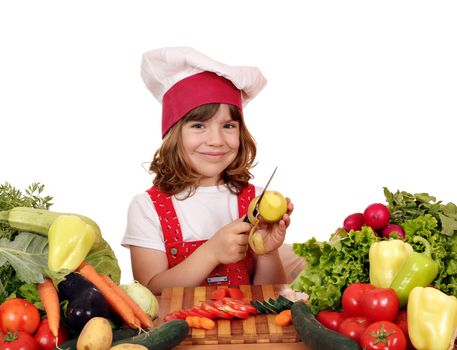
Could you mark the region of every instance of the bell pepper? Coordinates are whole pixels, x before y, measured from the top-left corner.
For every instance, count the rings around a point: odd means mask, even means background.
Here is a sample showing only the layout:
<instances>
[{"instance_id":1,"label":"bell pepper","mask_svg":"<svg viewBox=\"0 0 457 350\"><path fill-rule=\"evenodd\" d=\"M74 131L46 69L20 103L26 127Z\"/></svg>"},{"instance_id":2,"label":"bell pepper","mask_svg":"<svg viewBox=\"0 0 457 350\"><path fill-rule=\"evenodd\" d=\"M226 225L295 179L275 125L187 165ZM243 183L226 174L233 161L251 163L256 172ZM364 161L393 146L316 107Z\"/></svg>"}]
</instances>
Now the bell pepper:
<instances>
[{"instance_id":1,"label":"bell pepper","mask_svg":"<svg viewBox=\"0 0 457 350\"><path fill-rule=\"evenodd\" d=\"M413 241L422 243L424 246L424 253L413 252L408 256L400 270L392 282L393 283L389 286L394 289L400 300L400 307L406 306L408 298L411 291L414 287L426 287L435 279L438 273L438 263L431 258L431 250L430 243L424 238L420 236L415 236Z\"/></svg>"},{"instance_id":2,"label":"bell pepper","mask_svg":"<svg viewBox=\"0 0 457 350\"><path fill-rule=\"evenodd\" d=\"M369 273L370 277L370 283L376 287L381 288L389 288L392 282L405 261L408 255L413 252L412 246L402 240L396 239L391 240L388 240L376 242L371 245L369 251L369 261L370 269Z\"/></svg>"},{"instance_id":3,"label":"bell pepper","mask_svg":"<svg viewBox=\"0 0 457 350\"><path fill-rule=\"evenodd\" d=\"M69 271L74 271L85 259L95 241L95 232L92 226L88 224L76 215L59 215L49 228L48 237L49 248L48 253L48 267L52 272Z\"/></svg>"},{"instance_id":4,"label":"bell pepper","mask_svg":"<svg viewBox=\"0 0 457 350\"><path fill-rule=\"evenodd\" d=\"M437 289L432 287L414 287L410 294L407 306L407 313L408 333L411 341L414 347L419 350L446 350L452 348L454 343L453 338L455 332L457 328L457 298L453 296L449 296Z\"/></svg>"}]
</instances>

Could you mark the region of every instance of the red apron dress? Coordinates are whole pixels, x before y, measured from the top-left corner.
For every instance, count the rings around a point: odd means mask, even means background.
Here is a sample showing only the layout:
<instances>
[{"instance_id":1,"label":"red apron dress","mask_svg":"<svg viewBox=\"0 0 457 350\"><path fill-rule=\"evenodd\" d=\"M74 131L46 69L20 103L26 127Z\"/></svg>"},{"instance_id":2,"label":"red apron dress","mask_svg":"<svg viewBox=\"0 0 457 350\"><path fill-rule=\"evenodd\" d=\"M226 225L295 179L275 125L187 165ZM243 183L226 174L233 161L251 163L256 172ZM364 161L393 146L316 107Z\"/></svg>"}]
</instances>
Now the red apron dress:
<instances>
[{"instance_id":1,"label":"red apron dress","mask_svg":"<svg viewBox=\"0 0 457 350\"><path fill-rule=\"evenodd\" d=\"M171 268L184 260L207 240L183 242L181 228L170 196L161 192L157 186L154 186L147 191L154 205L160 221L163 233L165 246L169 267ZM251 284L251 280L253 276L254 262L251 249L249 248L244 259L235 263L222 265L218 265L204 281L202 281L202 285L234 285L234 286ZM250 202L255 196L255 187L248 184L238 196L238 212L240 217L246 214Z\"/></svg>"}]
</instances>

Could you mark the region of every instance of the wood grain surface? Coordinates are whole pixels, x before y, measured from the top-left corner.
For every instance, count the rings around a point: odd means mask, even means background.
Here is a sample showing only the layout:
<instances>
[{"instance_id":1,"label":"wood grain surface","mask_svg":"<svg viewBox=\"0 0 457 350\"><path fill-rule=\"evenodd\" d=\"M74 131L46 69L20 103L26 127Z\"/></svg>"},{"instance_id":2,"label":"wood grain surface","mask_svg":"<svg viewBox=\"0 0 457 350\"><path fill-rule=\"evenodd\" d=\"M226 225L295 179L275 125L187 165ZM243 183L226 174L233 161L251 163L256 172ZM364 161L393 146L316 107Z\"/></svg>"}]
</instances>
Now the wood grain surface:
<instances>
[{"instance_id":1,"label":"wood grain surface","mask_svg":"<svg viewBox=\"0 0 457 350\"><path fill-rule=\"evenodd\" d=\"M300 342L293 327L294 326L280 327L275 324L274 315L266 315L261 314L251 316L245 320L238 319L226 320L217 320L215 329L207 331L202 329L196 329L192 328L188 336L180 345L207 345L230 344L291 343ZM182 288L184 287L171 288L163 290L160 299L159 315L158 324L162 323L164 316L171 312L183 309L188 309L195 305L199 306L204 302L210 300L211 293L219 287L214 286ZM286 285L245 285L238 287L241 289L248 300L261 300L271 298L277 298L280 290ZM218 288L224 288L223 285Z\"/></svg>"}]
</instances>

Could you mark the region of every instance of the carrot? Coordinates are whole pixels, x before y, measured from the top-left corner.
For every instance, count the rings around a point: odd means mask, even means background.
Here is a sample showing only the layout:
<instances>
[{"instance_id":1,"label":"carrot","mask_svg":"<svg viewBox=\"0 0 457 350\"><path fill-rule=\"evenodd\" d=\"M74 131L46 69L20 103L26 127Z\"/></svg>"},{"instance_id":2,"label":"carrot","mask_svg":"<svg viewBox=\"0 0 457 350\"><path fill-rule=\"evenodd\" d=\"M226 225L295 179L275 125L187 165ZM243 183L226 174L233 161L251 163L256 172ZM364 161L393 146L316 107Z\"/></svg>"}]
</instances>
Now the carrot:
<instances>
[{"instance_id":1,"label":"carrot","mask_svg":"<svg viewBox=\"0 0 457 350\"><path fill-rule=\"evenodd\" d=\"M284 310L275 316L275 322L277 325L282 327L287 326L292 324L292 318L291 311L289 308L288 310Z\"/></svg>"},{"instance_id":2,"label":"carrot","mask_svg":"<svg viewBox=\"0 0 457 350\"><path fill-rule=\"evenodd\" d=\"M38 290L40 298L45 310L48 319L48 323L50 331L57 339L58 333L60 321L60 307L58 295L57 291L53 283L50 278L45 278L43 283L38 283Z\"/></svg>"},{"instance_id":3,"label":"carrot","mask_svg":"<svg viewBox=\"0 0 457 350\"><path fill-rule=\"evenodd\" d=\"M135 318L135 314L128 304L119 295L115 293L109 285L99 276L94 267L87 263L83 262L78 268L77 271L84 277L94 284L100 291L105 298L112 309L132 328L139 328L140 324Z\"/></svg>"},{"instance_id":4,"label":"carrot","mask_svg":"<svg viewBox=\"0 0 457 350\"><path fill-rule=\"evenodd\" d=\"M215 322L212 320L206 317L198 316L187 316L185 320L189 326L189 327L196 328L202 328L208 330L214 329L215 327Z\"/></svg>"},{"instance_id":5,"label":"carrot","mask_svg":"<svg viewBox=\"0 0 457 350\"><path fill-rule=\"evenodd\" d=\"M120 287L106 275L100 274L102 278L113 290L117 294L128 304L134 313L135 317L139 320L142 326L149 329L153 327L153 323L151 319L148 314L146 314L134 300Z\"/></svg>"}]
</instances>

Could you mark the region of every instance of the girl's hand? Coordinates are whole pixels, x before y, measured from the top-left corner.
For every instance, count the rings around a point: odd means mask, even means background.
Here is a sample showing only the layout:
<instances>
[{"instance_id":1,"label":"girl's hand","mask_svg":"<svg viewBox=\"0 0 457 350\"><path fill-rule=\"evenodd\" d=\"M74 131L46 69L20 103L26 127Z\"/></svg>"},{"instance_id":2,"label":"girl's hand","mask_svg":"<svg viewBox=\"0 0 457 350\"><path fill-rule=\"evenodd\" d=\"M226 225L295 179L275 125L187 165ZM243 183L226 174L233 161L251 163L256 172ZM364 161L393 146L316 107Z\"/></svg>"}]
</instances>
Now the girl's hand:
<instances>
[{"instance_id":1,"label":"girl's hand","mask_svg":"<svg viewBox=\"0 0 457 350\"><path fill-rule=\"evenodd\" d=\"M243 222L243 218L240 218L229 224L224 226L218 231L205 244L208 250L208 253L212 255L217 265L220 264L226 264L238 262L246 256L246 252L248 248L248 233L251 227L251 224Z\"/></svg>"},{"instance_id":2,"label":"girl's hand","mask_svg":"<svg viewBox=\"0 0 457 350\"><path fill-rule=\"evenodd\" d=\"M286 197L287 203L287 212L283 215L282 219L275 223L271 223L265 222L261 216L259 216L260 222L256 231L258 233L262 235L265 254L269 253L279 248L283 244L285 237L287 227L290 225L290 216L293 211L293 205L290 199Z\"/></svg>"}]
</instances>

